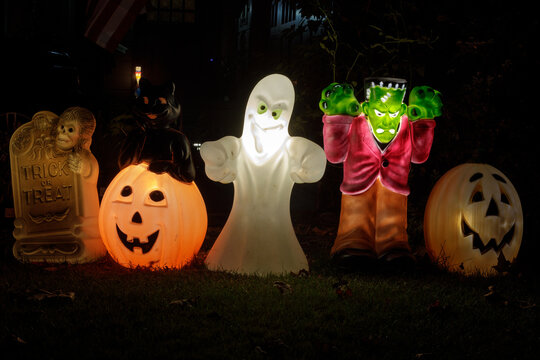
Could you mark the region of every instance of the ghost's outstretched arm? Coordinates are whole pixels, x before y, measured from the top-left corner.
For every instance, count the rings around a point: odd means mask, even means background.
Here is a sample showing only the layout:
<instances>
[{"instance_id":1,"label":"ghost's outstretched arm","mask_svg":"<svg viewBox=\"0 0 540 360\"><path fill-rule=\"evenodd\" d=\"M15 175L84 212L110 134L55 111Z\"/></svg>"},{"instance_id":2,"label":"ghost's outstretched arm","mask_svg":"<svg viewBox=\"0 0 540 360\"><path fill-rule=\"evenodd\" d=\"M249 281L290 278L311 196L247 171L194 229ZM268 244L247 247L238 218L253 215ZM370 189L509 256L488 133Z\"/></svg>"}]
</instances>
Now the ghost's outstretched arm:
<instances>
[{"instance_id":1,"label":"ghost's outstretched arm","mask_svg":"<svg viewBox=\"0 0 540 360\"><path fill-rule=\"evenodd\" d=\"M292 137L287 145L287 149L290 161L290 173L292 180L296 183L311 183L320 180L324 173L326 165L326 158L324 150L319 146L313 142L304 138L298 137Z\"/></svg>"},{"instance_id":2,"label":"ghost's outstretched arm","mask_svg":"<svg viewBox=\"0 0 540 360\"><path fill-rule=\"evenodd\" d=\"M203 143L200 149L201 156L205 163L205 171L207 175L211 180L226 183L232 182L236 177L236 159L239 153L241 145L238 138L231 136L227 136L215 141L211 141Z\"/></svg>"}]
</instances>

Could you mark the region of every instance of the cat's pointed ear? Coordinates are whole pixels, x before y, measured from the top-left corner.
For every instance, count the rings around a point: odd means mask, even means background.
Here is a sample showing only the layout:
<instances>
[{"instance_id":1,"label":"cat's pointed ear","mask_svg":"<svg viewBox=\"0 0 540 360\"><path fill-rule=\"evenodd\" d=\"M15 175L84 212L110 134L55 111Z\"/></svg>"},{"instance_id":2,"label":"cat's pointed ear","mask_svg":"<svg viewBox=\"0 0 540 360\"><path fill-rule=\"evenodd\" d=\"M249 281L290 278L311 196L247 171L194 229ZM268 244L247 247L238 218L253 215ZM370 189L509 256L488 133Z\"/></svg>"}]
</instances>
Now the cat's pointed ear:
<instances>
[{"instance_id":1,"label":"cat's pointed ear","mask_svg":"<svg viewBox=\"0 0 540 360\"><path fill-rule=\"evenodd\" d=\"M170 92L171 95L174 95L175 91L175 83L173 81L169 81L166 85L166 89Z\"/></svg>"}]
</instances>

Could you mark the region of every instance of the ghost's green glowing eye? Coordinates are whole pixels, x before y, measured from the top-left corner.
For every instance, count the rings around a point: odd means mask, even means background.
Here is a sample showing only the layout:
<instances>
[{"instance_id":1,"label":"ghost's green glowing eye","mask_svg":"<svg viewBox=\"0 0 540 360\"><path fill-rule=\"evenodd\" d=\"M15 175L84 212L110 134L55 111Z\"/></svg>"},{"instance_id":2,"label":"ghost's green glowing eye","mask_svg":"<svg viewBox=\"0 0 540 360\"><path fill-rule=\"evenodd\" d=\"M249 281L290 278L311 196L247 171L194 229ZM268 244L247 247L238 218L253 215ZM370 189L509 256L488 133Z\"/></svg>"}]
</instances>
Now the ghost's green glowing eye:
<instances>
[{"instance_id":1,"label":"ghost's green glowing eye","mask_svg":"<svg viewBox=\"0 0 540 360\"><path fill-rule=\"evenodd\" d=\"M385 114L381 112L376 109L374 109L374 113L379 117L383 117L384 115Z\"/></svg>"},{"instance_id":2,"label":"ghost's green glowing eye","mask_svg":"<svg viewBox=\"0 0 540 360\"><path fill-rule=\"evenodd\" d=\"M275 120L279 119L280 115L281 115L282 111L281 109L276 109L272 111L272 116Z\"/></svg>"},{"instance_id":3,"label":"ghost's green glowing eye","mask_svg":"<svg viewBox=\"0 0 540 360\"><path fill-rule=\"evenodd\" d=\"M257 109L258 114L263 114L267 111L268 107L267 106L264 102L260 102Z\"/></svg>"}]
</instances>

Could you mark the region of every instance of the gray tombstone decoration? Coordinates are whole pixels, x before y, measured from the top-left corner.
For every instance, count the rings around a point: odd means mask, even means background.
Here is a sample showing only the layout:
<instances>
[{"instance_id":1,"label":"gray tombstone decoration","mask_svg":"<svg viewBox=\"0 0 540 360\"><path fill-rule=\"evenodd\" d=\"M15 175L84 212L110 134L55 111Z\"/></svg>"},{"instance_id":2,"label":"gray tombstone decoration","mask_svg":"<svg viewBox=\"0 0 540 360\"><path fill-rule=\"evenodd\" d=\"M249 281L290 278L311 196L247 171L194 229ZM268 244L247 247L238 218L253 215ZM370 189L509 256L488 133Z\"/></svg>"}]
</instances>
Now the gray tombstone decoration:
<instances>
[{"instance_id":1,"label":"gray tombstone decoration","mask_svg":"<svg viewBox=\"0 0 540 360\"><path fill-rule=\"evenodd\" d=\"M19 127L12 136L10 142L10 155L15 217L13 234L16 241L13 248L14 255L19 261L80 263L92 261L106 254L106 249L100 237L98 224L99 202L97 191L97 181L99 170L97 161L90 151L90 145L96 122L94 116L89 110L78 107L70 107L59 116L49 111L42 111L35 114L31 121Z\"/></svg>"}]
</instances>

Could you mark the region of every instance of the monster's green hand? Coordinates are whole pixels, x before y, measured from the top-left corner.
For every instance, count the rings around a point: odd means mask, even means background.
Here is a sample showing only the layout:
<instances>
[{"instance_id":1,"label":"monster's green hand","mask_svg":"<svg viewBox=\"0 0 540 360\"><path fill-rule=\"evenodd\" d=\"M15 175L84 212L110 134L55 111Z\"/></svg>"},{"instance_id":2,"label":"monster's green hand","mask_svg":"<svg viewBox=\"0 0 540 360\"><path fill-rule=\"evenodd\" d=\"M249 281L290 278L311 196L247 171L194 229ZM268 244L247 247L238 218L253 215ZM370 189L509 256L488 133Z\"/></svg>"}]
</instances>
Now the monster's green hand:
<instances>
[{"instance_id":1,"label":"monster's green hand","mask_svg":"<svg viewBox=\"0 0 540 360\"><path fill-rule=\"evenodd\" d=\"M348 84L344 84L332 83L323 90L321 95L321 99L319 103L319 108L327 115L347 115L356 116L360 114L360 104L355 97L353 87Z\"/></svg>"},{"instance_id":2,"label":"monster's green hand","mask_svg":"<svg viewBox=\"0 0 540 360\"><path fill-rule=\"evenodd\" d=\"M420 119L433 119L438 116L441 116L442 112L442 106L443 106L440 94L441 93L428 86L419 86L413 88L409 97L409 105L407 109L407 114L410 121L414 121Z\"/></svg>"}]
</instances>

